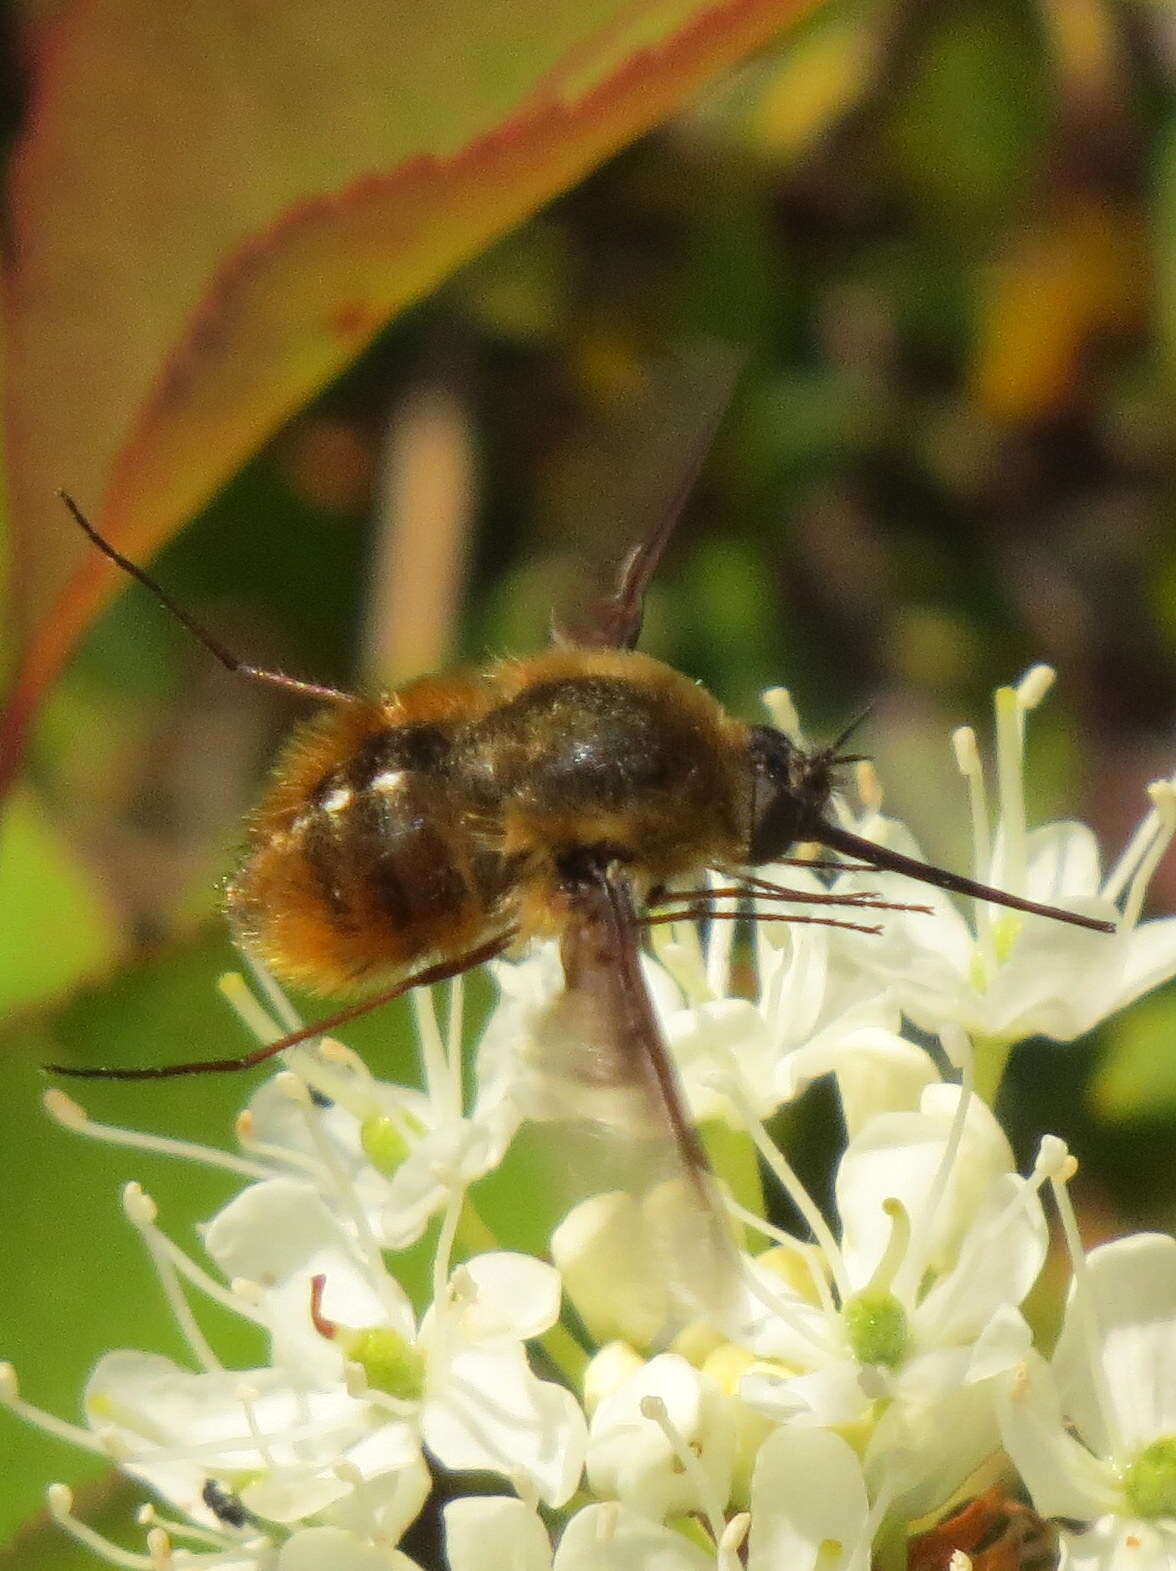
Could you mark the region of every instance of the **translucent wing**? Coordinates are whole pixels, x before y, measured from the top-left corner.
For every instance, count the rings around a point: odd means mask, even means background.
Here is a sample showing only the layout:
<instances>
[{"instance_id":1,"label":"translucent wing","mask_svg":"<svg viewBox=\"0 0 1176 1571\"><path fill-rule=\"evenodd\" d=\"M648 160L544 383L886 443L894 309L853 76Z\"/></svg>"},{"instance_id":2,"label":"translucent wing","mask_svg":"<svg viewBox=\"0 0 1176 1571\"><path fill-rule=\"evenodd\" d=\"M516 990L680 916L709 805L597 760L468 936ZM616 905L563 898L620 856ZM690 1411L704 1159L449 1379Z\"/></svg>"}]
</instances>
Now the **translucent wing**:
<instances>
[{"instance_id":1,"label":"translucent wing","mask_svg":"<svg viewBox=\"0 0 1176 1571\"><path fill-rule=\"evenodd\" d=\"M664 1325L654 1330L666 1336L690 1319L718 1310L729 1297L734 1284L735 1256L715 1183L702 1144L683 1109L681 1092L641 970L638 927L629 882L615 868L592 866L570 895L570 912L560 947L566 987L546 1011L532 1045L527 1101L530 1116L557 1123L561 1156L575 1171L576 1190L595 1197L593 1217L624 1215L623 1237L613 1228L613 1245L621 1244L626 1259L614 1262L618 1279L642 1277L664 1291Z\"/></svg>"},{"instance_id":2,"label":"translucent wing","mask_svg":"<svg viewBox=\"0 0 1176 1571\"><path fill-rule=\"evenodd\" d=\"M731 344L706 342L674 368L676 389L658 388L659 425L666 434L661 441L662 453L644 457L652 477L639 499L641 515L659 520L649 535L627 555L621 565L614 588L588 612L557 623L553 630L557 640L585 648L634 648L640 636L645 595L691 495L730 402L746 354Z\"/></svg>"}]
</instances>

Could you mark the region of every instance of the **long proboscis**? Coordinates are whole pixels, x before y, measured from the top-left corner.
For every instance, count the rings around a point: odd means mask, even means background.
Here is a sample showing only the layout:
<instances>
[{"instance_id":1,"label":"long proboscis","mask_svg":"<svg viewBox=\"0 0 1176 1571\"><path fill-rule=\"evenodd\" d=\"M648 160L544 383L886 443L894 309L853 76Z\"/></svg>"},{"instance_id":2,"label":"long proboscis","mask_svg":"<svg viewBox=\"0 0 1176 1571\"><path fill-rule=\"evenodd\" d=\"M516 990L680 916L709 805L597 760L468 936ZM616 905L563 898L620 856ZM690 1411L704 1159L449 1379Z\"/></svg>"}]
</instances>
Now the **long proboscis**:
<instances>
[{"instance_id":1,"label":"long proboscis","mask_svg":"<svg viewBox=\"0 0 1176 1571\"><path fill-rule=\"evenodd\" d=\"M1115 923L1021 897L927 863L874 843L836 825L822 821L816 836L824 846L869 863L874 870L895 872L932 886L1030 914L1038 915L1100 933L1113 934L1116 930Z\"/></svg>"},{"instance_id":2,"label":"long proboscis","mask_svg":"<svg viewBox=\"0 0 1176 1571\"><path fill-rule=\"evenodd\" d=\"M501 954L515 938L513 930L453 960L439 963L414 974L391 987L241 1056L152 1066L94 1066L47 1064L42 1066L46 1072L77 1078L128 1080L151 1080L193 1075L235 1072L251 1068L286 1050L345 1025L417 987L445 981Z\"/></svg>"}]
</instances>

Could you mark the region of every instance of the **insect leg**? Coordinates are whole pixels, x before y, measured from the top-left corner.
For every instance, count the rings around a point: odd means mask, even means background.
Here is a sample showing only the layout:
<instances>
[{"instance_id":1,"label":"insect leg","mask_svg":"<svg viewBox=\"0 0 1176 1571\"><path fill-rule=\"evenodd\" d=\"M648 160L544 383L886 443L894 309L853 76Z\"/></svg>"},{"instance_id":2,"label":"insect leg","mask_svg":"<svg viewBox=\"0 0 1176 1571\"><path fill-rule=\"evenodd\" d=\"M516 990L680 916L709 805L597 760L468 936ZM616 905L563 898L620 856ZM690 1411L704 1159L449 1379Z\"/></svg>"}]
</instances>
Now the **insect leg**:
<instances>
[{"instance_id":1,"label":"insect leg","mask_svg":"<svg viewBox=\"0 0 1176 1571\"><path fill-rule=\"evenodd\" d=\"M82 1066L51 1064L42 1066L45 1072L79 1078L131 1080L157 1079L199 1074L230 1072L251 1068L285 1050L354 1020L416 987L444 981L501 954L513 940L515 933L511 930L460 956L437 964L414 974L396 985L239 1057L143 1067L103 1066Z\"/></svg>"}]
</instances>

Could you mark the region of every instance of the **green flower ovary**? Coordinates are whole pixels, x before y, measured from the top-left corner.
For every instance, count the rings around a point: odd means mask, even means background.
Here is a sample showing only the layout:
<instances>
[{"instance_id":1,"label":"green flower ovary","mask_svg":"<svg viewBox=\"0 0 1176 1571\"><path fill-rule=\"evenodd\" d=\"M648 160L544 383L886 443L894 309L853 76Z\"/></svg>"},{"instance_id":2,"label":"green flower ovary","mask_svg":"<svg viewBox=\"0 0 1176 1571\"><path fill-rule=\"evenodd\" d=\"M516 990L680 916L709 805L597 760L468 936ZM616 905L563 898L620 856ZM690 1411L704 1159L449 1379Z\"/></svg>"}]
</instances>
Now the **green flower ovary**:
<instances>
[{"instance_id":1,"label":"green flower ovary","mask_svg":"<svg viewBox=\"0 0 1176 1571\"><path fill-rule=\"evenodd\" d=\"M378 1172L387 1177L393 1174L409 1154L412 1147L409 1136L423 1134L423 1126L409 1114L404 1113L400 1124L384 1114L370 1116L364 1119L360 1128L360 1143L365 1155Z\"/></svg>"},{"instance_id":2,"label":"green flower ovary","mask_svg":"<svg viewBox=\"0 0 1176 1571\"><path fill-rule=\"evenodd\" d=\"M404 1400L419 1400L424 1392L425 1361L421 1353L396 1332L388 1328L374 1327L360 1330L339 1330L339 1342L348 1360L362 1366L369 1387Z\"/></svg>"},{"instance_id":3,"label":"green flower ovary","mask_svg":"<svg viewBox=\"0 0 1176 1571\"><path fill-rule=\"evenodd\" d=\"M889 1292L868 1289L846 1301L841 1313L842 1322L850 1349L859 1362L895 1368L905 1359L909 1341L909 1327L906 1313L899 1301Z\"/></svg>"},{"instance_id":4,"label":"green flower ovary","mask_svg":"<svg viewBox=\"0 0 1176 1571\"><path fill-rule=\"evenodd\" d=\"M1123 1482L1124 1492L1133 1512L1142 1517L1176 1516L1176 1434L1154 1440L1137 1455L1126 1471Z\"/></svg>"}]
</instances>

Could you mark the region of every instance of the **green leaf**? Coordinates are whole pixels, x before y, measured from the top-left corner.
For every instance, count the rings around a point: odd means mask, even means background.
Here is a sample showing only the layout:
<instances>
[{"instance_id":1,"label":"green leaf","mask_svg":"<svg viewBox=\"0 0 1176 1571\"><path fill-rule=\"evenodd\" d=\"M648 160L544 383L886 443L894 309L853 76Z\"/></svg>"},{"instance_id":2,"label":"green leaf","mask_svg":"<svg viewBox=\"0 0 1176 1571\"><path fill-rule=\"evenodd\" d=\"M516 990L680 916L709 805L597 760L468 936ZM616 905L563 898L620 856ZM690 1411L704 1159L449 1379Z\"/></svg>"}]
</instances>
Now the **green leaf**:
<instances>
[{"instance_id":1,"label":"green leaf","mask_svg":"<svg viewBox=\"0 0 1176 1571\"><path fill-rule=\"evenodd\" d=\"M1176 992L1170 989L1139 1001L1108 1028L1110 1044L1093 1081L1090 1096L1097 1111L1108 1120L1123 1121L1134 1118L1164 1119L1176 1113L1176 1057L1169 1048L1176 1037Z\"/></svg>"},{"instance_id":2,"label":"green leaf","mask_svg":"<svg viewBox=\"0 0 1176 1571\"><path fill-rule=\"evenodd\" d=\"M270 433L363 348L384 322L489 242L680 105L692 92L813 6L813 0L605 0L502 5L456 0L390 7L381 0L295 0L263 9L239 0L162 8L152 0L103 0L68 8L34 68L33 115L14 159L11 198L15 236L7 297L12 335L10 449L19 627L25 651L7 721L10 757L41 692L112 579L109 569L63 517L54 492L65 485L127 554L142 559L217 490Z\"/></svg>"},{"instance_id":3,"label":"green leaf","mask_svg":"<svg viewBox=\"0 0 1176 1571\"><path fill-rule=\"evenodd\" d=\"M5 912L4 964L0 969L0 1016L63 994L83 979L107 968L119 948L116 926L87 869L54 824L42 801L29 786L13 791L0 810L0 909Z\"/></svg>"},{"instance_id":4,"label":"green leaf","mask_svg":"<svg viewBox=\"0 0 1176 1571\"><path fill-rule=\"evenodd\" d=\"M188 1356L136 1234L122 1214L119 1191L131 1179L141 1182L159 1205L161 1226L200 1259L193 1226L221 1206L241 1181L174 1156L125 1149L64 1130L46 1115L40 1100L50 1082L39 1066L48 1061L124 1062L229 1052L249 1042L213 989L230 953L219 936L161 958L73 1001L50 1023L10 1030L0 1041L6 1064L5 1093L0 1102L0 1183L6 1198L0 1283L0 1324L4 1329L3 1356L14 1362L26 1398L76 1423L85 1376L102 1352L117 1346L140 1347L185 1360ZM232 1148L232 1122L257 1077L219 1076L135 1085L97 1082L62 1084L96 1119ZM47 1481L94 1482L110 1473L105 1461L48 1438L0 1410L0 1445L5 1483L0 1495L0 1541L39 1510ZM227 1363L248 1368L260 1346L243 1322L198 1299L197 1317Z\"/></svg>"}]
</instances>

